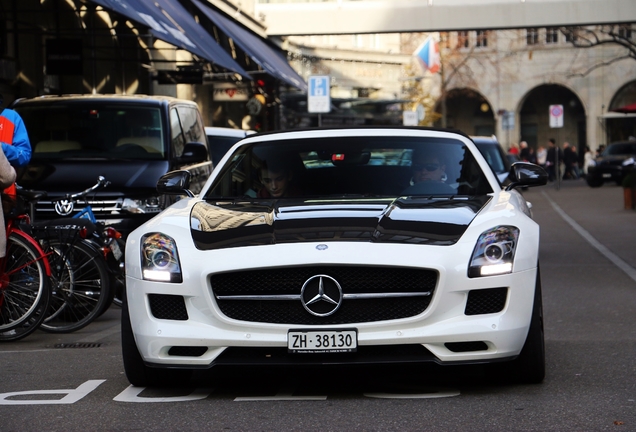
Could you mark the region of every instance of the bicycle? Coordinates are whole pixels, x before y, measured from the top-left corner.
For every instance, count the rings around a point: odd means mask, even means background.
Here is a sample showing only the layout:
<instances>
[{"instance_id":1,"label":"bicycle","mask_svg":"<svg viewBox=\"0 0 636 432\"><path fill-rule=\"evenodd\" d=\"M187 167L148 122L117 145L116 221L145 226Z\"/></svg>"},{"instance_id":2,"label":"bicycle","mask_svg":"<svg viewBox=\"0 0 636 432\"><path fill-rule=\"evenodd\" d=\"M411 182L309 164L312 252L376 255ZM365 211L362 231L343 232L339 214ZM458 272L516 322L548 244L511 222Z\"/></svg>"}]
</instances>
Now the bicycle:
<instances>
[{"instance_id":1,"label":"bicycle","mask_svg":"<svg viewBox=\"0 0 636 432\"><path fill-rule=\"evenodd\" d=\"M29 216L14 207L11 213L5 214L7 242L6 255L0 259L0 341L12 341L24 338L36 330L45 318L45 313L48 309L51 296L50 282L51 270L47 255L36 240L26 232L20 229L20 224L24 222L28 223Z\"/></svg>"},{"instance_id":2,"label":"bicycle","mask_svg":"<svg viewBox=\"0 0 636 432\"><path fill-rule=\"evenodd\" d=\"M50 254L52 289L52 299L44 320L40 325L42 330L54 333L67 333L81 329L105 312L113 301L114 291L111 275L114 271L109 264L109 253L108 245L121 235L115 230L93 222L81 216L89 212L93 214L90 208L86 208L75 216L40 222L33 222L30 227L32 234ZM99 187L108 185L101 176L98 183L92 187L79 193L66 196L67 202L74 202ZM26 199L32 208L34 203L22 189L17 193Z\"/></svg>"}]
</instances>

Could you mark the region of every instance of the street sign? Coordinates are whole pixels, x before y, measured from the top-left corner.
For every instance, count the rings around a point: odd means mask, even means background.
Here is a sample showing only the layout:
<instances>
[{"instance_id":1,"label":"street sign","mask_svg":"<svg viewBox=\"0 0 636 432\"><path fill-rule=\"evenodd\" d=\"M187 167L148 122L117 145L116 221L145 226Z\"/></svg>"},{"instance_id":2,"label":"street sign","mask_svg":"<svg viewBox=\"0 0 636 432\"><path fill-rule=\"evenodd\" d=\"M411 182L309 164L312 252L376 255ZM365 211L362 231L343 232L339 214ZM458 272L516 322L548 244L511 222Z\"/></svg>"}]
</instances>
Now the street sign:
<instances>
[{"instance_id":1,"label":"street sign","mask_svg":"<svg viewBox=\"0 0 636 432\"><path fill-rule=\"evenodd\" d=\"M514 111L506 111L503 113L502 120L502 129L505 130L511 130L515 128L515 115Z\"/></svg>"},{"instance_id":2,"label":"street sign","mask_svg":"<svg viewBox=\"0 0 636 432\"><path fill-rule=\"evenodd\" d=\"M330 98L330 76L310 76L308 80L308 113L326 113L330 112L331 105Z\"/></svg>"},{"instance_id":3,"label":"street sign","mask_svg":"<svg viewBox=\"0 0 636 432\"><path fill-rule=\"evenodd\" d=\"M549 124L550 128L562 128L564 124L564 119L563 121L564 114L563 105L549 105L549 113L550 119Z\"/></svg>"},{"instance_id":4,"label":"street sign","mask_svg":"<svg viewBox=\"0 0 636 432\"><path fill-rule=\"evenodd\" d=\"M417 126L418 124L418 115L417 111L403 111L403 125L406 126Z\"/></svg>"}]
</instances>

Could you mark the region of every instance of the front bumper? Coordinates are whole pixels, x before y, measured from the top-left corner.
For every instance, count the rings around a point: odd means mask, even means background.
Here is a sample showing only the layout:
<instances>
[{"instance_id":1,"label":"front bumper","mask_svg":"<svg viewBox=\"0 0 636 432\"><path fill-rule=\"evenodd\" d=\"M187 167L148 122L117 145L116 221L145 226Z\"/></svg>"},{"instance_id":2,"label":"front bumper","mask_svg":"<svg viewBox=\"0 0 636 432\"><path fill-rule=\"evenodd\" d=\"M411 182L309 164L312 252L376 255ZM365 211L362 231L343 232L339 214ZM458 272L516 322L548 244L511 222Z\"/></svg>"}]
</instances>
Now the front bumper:
<instances>
[{"instance_id":1,"label":"front bumper","mask_svg":"<svg viewBox=\"0 0 636 432\"><path fill-rule=\"evenodd\" d=\"M620 183L626 173L625 169L620 165L613 165L605 164L588 168L588 176L600 182L611 181Z\"/></svg>"},{"instance_id":2,"label":"front bumper","mask_svg":"<svg viewBox=\"0 0 636 432\"><path fill-rule=\"evenodd\" d=\"M240 248L200 253L202 257L184 270L184 282L180 284L157 283L127 276L127 293L132 327L137 346L145 362L154 366L204 368L220 364L324 364L432 361L443 364L492 362L513 358L521 351L529 329L537 274L537 267L527 266L523 270L504 275L468 279L465 265L449 265L449 257L462 248L471 248L458 255L470 256L472 245L456 245L452 247L436 247L436 252L427 257L427 268L437 271L439 276L431 302L424 312L412 317L383 321L313 326L241 321L229 318L222 313L212 293L206 263L216 262L221 270L223 263L245 261L245 255ZM359 352L343 354L287 354L287 334L290 329L326 329L357 328ZM404 246L381 246L383 254L378 254L373 245L349 245L343 243L330 247L330 262L341 264L345 262L351 265L414 267L421 259L405 253ZM505 289L506 295L502 309L494 313L466 314L466 306L470 293L494 288ZM176 297L182 303L186 315L178 319L164 319L151 307L150 298L154 295ZM296 245L276 246L278 253L272 256L272 267L284 261L290 266L307 264L293 259ZM519 253L518 261L536 262L536 255ZM265 258L260 265L269 267Z\"/></svg>"}]
</instances>

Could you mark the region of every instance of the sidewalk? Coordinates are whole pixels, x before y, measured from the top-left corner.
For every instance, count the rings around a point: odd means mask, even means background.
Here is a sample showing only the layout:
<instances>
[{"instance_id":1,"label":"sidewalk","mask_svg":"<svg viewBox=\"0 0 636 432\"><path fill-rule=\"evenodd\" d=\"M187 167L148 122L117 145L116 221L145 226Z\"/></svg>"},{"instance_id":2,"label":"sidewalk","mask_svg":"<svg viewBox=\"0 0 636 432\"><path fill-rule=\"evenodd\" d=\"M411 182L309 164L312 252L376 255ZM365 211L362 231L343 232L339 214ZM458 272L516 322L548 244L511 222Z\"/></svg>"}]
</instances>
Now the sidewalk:
<instances>
[{"instance_id":1,"label":"sidewalk","mask_svg":"<svg viewBox=\"0 0 636 432\"><path fill-rule=\"evenodd\" d=\"M636 270L636 210L624 210L623 189L611 182L599 188L590 188L583 179L562 181L558 191L554 184L532 188L522 192L524 196L535 208L547 206L553 209L554 217L561 217L554 208L553 203L557 205L563 212L579 225L600 243ZM539 220L535 218L540 225L549 223L549 220Z\"/></svg>"}]
</instances>

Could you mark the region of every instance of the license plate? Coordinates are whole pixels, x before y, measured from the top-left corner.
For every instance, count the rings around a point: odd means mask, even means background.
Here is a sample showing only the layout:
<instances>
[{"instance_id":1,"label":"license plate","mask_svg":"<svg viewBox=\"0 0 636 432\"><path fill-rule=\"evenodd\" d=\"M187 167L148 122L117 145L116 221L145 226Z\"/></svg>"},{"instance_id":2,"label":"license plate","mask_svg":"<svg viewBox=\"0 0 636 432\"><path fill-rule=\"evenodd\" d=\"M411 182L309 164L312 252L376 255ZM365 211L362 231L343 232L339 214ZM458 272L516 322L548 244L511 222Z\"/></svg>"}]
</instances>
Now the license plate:
<instances>
[{"instance_id":1,"label":"license plate","mask_svg":"<svg viewBox=\"0 0 636 432\"><path fill-rule=\"evenodd\" d=\"M346 329L344 330L319 330L321 331L310 330L306 331L302 330L290 330L288 333L288 351L291 353L333 353L354 352L357 348L357 330L353 329Z\"/></svg>"},{"instance_id":2,"label":"license plate","mask_svg":"<svg viewBox=\"0 0 636 432\"><path fill-rule=\"evenodd\" d=\"M604 178L611 178L611 173L603 173L602 176Z\"/></svg>"},{"instance_id":3,"label":"license plate","mask_svg":"<svg viewBox=\"0 0 636 432\"><path fill-rule=\"evenodd\" d=\"M123 254L116 240L113 239L110 243L109 246L116 260L119 261L121 258Z\"/></svg>"}]
</instances>

